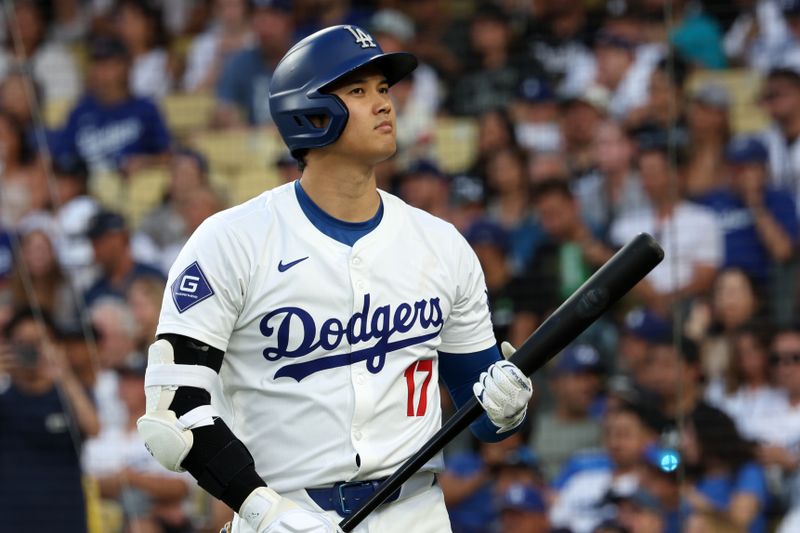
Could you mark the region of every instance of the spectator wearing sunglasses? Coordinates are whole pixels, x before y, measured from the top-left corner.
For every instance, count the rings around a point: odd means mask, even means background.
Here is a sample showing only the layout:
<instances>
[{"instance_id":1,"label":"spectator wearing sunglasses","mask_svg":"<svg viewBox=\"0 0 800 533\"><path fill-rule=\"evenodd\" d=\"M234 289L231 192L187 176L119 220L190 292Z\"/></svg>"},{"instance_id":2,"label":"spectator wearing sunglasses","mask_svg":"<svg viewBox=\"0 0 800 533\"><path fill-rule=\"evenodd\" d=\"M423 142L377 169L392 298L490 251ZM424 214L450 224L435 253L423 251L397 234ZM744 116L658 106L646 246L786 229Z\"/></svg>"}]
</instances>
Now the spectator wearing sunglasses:
<instances>
[{"instance_id":1,"label":"spectator wearing sunglasses","mask_svg":"<svg viewBox=\"0 0 800 533\"><path fill-rule=\"evenodd\" d=\"M757 459L767 468L780 473L780 496L789 510L778 532L798 531L800 527L800 451L800 325L779 329L772 338L770 361L778 385L786 396L786 402L782 407L776 406L768 413L763 413L752 423L751 432L760 444L757 449Z\"/></svg>"}]
</instances>

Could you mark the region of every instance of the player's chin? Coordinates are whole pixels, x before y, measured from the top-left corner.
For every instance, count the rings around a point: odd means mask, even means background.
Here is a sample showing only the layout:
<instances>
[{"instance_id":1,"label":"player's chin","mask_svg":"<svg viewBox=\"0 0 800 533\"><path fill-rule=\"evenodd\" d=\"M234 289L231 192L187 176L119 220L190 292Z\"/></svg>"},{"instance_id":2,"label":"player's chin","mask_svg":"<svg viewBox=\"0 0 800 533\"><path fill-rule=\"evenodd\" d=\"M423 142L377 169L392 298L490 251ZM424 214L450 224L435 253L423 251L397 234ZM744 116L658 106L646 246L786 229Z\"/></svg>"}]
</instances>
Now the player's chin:
<instances>
[{"instance_id":1,"label":"player's chin","mask_svg":"<svg viewBox=\"0 0 800 533\"><path fill-rule=\"evenodd\" d=\"M371 151L372 158L375 163L379 163L392 157L396 153L397 147L396 141L393 138L391 141L387 140L384 142L376 143Z\"/></svg>"}]
</instances>

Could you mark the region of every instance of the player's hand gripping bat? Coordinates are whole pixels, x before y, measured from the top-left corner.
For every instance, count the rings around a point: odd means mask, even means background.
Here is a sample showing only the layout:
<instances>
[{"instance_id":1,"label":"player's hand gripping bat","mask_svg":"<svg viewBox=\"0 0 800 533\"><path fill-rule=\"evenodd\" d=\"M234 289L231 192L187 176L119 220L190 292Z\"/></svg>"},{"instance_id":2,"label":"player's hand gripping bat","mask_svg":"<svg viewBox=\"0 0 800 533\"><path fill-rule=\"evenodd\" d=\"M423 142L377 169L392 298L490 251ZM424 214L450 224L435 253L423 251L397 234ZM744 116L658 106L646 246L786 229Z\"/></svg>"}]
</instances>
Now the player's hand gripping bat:
<instances>
[{"instance_id":1,"label":"player's hand gripping bat","mask_svg":"<svg viewBox=\"0 0 800 533\"><path fill-rule=\"evenodd\" d=\"M529 376L541 368L638 283L664 258L664 252L652 236L643 232L622 248L534 331L509 360ZM474 396L447 421L445 425L414 455L380 485L374 494L353 514L341 521L339 525L344 532L350 532L450 441L482 414L483 410Z\"/></svg>"}]
</instances>

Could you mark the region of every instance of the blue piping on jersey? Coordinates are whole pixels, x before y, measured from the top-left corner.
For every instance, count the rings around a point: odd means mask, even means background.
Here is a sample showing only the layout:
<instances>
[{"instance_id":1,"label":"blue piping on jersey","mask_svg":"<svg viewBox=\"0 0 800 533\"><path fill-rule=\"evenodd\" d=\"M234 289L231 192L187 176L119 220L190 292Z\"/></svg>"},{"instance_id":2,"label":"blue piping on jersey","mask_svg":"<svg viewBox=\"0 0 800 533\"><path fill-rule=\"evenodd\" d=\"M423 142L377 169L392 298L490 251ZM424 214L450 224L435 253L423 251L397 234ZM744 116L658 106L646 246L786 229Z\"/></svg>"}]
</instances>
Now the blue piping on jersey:
<instances>
[{"instance_id":1,"label":"blue piping on jersey","mask_svg":"<svg viewBox=\"0 0 800 533\"><path fill-rule=\"evenodd\" d=\"M322 233L339 242L352 247L357 240L374 230L381 222L384 211L382 198L377 212L372 218L366 221L357 223L343 221L331 216L314 203L300 184L300 180L295 180L294 185L295 193L302 210L310 222Z\"/></svg>"}]
</instances>

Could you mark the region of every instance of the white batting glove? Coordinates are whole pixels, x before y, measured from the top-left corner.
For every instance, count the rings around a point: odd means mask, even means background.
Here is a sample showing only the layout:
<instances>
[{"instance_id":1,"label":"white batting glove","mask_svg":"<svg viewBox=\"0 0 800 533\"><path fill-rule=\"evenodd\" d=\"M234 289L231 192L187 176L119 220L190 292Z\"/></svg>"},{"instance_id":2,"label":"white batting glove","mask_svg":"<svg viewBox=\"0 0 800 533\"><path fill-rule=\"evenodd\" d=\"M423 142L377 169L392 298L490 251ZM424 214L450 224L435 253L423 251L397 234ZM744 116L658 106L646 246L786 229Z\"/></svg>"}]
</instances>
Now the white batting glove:
<instances>
[{"instance_id":1,"label":"white batting glove","mask_svg":"<svg viewBox=\"0 0 800 533\"><path fill-rule=\"evenodd\" d=\"M257 533L336 533L342 530L325 515L305 510L289 499L282 497L269 487L259 487L253 491L243 503L238 513Z\"/></svg>"},{"instance_id":2,"label":"white batting glove","mask_svg":"<svg viewBox=\"0 0 800 533\"><path fill-rule=\"evenodd\" d=\"M521 424L525 417L527 411L528 403L532 396L533 390L531 380L515 365L509 361L503 360L491 365L486 371L481 373L478 382L473 385L473 392L479 402L486 412L493 424L499 427L497 433L505 432L515 428ZM503 342L501 346L503 356L507 359L516 351L509 342Z\"/></svg>"}]
</instances>

